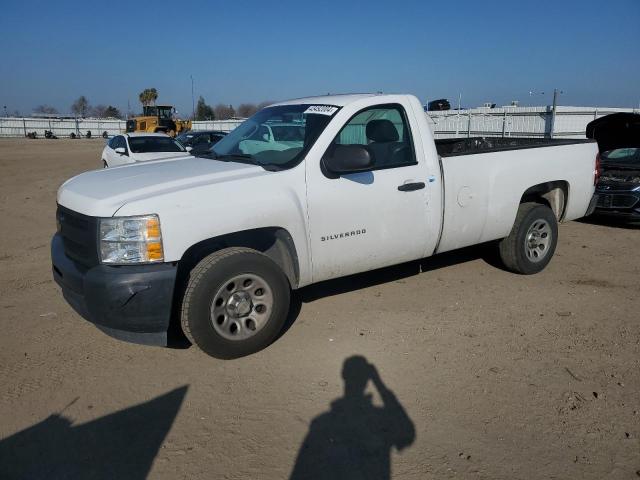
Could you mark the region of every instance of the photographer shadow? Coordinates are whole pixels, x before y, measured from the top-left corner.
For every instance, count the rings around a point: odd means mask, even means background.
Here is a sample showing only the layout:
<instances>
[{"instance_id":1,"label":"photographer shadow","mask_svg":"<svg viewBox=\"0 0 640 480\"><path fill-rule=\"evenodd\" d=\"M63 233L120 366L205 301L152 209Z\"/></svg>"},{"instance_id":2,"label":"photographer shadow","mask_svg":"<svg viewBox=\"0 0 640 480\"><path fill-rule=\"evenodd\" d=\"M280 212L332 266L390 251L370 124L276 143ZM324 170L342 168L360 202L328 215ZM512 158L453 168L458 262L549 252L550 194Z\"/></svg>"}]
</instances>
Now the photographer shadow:
<instances>
[{"instance_id":1,"label":"photographer shadow","mask_svg":"<svg viewBox=\"0 0 640 480\"><path fill-rule=\"evenodd\" d=\"M348 479L352 480L365 479L374 479L385 480L391 478L391 448L401 451L413 443L416 435L413 423L391 390L386 387L380 378L376 369L361 356L353 356L345 360L342 371L344 382L344 396L333 401L329 410L319 415L312 421L299 452L289 480ZM379 393L383 406L376 406L372 401L372 395L366 394L365 389L370 381Z\"/></svg>"}]
</instances>

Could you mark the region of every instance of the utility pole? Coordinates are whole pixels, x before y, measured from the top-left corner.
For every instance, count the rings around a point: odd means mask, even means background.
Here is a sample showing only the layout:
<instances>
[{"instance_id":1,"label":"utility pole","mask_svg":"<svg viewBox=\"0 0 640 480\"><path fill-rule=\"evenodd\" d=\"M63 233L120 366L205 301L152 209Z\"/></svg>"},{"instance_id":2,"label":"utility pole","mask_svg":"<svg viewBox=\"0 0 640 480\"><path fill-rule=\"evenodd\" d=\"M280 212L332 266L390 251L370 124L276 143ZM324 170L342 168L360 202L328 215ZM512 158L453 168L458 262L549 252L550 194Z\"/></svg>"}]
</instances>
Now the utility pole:
<instances>
[{"instance_id":1,"label":"utility pole","mask_svg":"<svg viewBox=\"0 0 640 480\"><path fill-rule=\"evenodd\" d=\"M195 108L194 89L194 82L193 77L194 76L190 75L191 80L191 84L192 102L192 119L195 120Z\"/></svg>"}]
</instances>

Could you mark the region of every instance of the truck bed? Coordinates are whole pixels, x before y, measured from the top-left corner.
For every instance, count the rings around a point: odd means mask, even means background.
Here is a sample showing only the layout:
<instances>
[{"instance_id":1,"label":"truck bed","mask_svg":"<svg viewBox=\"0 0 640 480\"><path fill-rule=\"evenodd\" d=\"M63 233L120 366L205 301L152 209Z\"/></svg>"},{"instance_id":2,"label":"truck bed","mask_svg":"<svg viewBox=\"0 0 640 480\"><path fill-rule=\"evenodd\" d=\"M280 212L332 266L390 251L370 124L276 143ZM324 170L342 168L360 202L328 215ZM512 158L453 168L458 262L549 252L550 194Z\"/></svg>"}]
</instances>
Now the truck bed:
<instances>
[{"instance_id":1,"label":"truck bed","mask_svg":"<svg viewBox=\"0 0 640 480\"><path fill-rule=\"evenodd\" d=\"M444 218L441 239L437 251L441 252L507 237L513 225L519 204L524 194L530 187L538 185L557 184L567 192L562 220L566 221L584 216L593 194L594 170L598 150L595 143L587 140L508 138L472 138L439 141L438 152L447 150L451 153L440 154L442 174L444 181Z\"/></svg>"},{"instance_id":2,"label":"truck bed","mask_svg":"<svg viewBox=\"0 0 640 480\"><path fill-rule=\"evenodd\" d=\"M441 157L445 157L502 151L545 147L595 142L590 139L559 139L537 138L514 138L492 137L471 137L469 138L461 138L441 139L435 140L436 150Z\"/></svg>"}]
</instances>

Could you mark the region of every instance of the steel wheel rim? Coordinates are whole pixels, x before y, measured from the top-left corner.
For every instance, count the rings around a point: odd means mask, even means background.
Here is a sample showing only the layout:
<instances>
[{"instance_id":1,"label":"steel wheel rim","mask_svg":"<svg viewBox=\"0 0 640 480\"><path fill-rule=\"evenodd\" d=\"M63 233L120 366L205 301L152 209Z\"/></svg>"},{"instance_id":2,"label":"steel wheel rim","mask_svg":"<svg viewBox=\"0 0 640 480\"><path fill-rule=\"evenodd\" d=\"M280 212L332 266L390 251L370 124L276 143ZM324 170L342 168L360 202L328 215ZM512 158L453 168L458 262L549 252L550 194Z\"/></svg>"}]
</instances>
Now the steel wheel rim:
<instances>
[{"instance_id":1,"label":"steel wheel rim","mask_svg":"<svg viewBox=\"0 0 640 480\"><path fill-rule=\"evenodd\" d=\"M272 289L262 277L253 273L246 273L237 275L225 281L213 297L210 309L210 321L215 331L226 339L236 341L245 340L257 334L266 324L271 314L274 302Z\"/></svg>"},{"instance_id":2,"label":"steel wheel rim","mask_svg":"<svg viewBox=\"0 0 640 480\"><path fill-rule=\"evenodd\" d=\"M532 262L537 263L543 260L548 254L549 248L551 244L552 236L551 226L545 219L538 219L533 222L525 235L524 246L527 259Z\"/></svg>"}]
</instances>

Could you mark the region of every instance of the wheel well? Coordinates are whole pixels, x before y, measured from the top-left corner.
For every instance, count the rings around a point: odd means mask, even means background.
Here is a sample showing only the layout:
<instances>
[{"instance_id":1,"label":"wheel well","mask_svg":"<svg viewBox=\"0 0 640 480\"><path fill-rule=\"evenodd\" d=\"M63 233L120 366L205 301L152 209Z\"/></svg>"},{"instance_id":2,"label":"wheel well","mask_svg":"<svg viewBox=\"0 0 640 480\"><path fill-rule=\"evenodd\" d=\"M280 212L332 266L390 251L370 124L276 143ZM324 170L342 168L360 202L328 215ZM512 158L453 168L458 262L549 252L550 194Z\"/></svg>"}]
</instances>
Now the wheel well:
<instances>
[{"instance_id":1,"label":"wheel well","mask_svg":"<svg viewBox=\"0 0 640 480\"><path fill-rule=\"evenodd\" d=\"M292 237L285 229L278 227L267 227L228 234L204 240L190 247L184 254L178 264L179 276L182 270L187 274L201 260L208 255L218 250L229 247L242 247L251 248L263 253L274 261L284 272L293 288L297 286L299 278L299 270L298 257Z\"/></svg>"},{"instance_id":2,"label":"wheel well","mask_svg":"<svg viewBox=\"0 0 640 480\"><path fill-rule=\"evenodd\" d=\"M179 262L173 296L170 325L168 334L172 342L176 341L180 343L185 338L180 325L180 311L184 294L191 270L205 257L210 254L227 247L245 247L254 249L263 253L273 260L284 272L292 288L296 288L299 280L299 268L298 257L292 237L287 230L277 227L267 227L228 234L204 240L190 247L183 255Z\"/></svg>"},{"instance_id":3,"label":"wheel well","mask_svg":"<svg viewBox=\"0 0 640 480\"><path fill-rule=\"evenodd\" d=\"M519 203L534 202L544 204L550 207L559 221L563 218L566 206L568 195L568 182L564 181L552 181L539 184L528 188L523 194Z\"/></svg>"}]
</instances>

